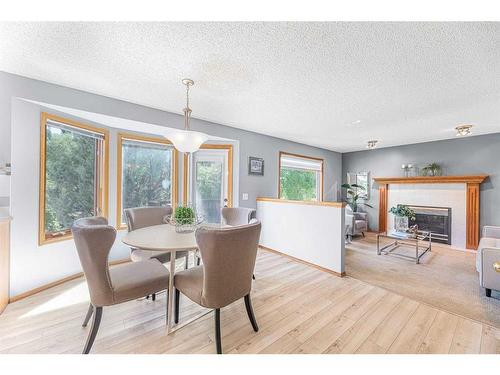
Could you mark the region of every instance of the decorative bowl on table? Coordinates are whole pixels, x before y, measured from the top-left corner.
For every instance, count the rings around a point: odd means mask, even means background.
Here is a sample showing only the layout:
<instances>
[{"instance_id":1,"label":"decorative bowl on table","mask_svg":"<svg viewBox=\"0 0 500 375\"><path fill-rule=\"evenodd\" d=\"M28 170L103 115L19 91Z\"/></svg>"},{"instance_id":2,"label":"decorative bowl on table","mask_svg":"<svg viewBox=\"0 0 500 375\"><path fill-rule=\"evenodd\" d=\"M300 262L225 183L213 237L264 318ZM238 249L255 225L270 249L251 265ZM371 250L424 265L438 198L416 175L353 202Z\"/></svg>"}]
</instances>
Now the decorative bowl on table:
<instances>
[{"instance_id":1,"label":"decorative bowl on table","mask_svg":"<svg viewBox=\"0 0 500 375\"><path fill-rule=\"evenodd\" d=\"M196 230L199 225L203 223L204 219L202 215L197 214L196 210L192 207L188 206L178 206L175 210L173 215L169 215L164 218L165 222L174 226L177 233L191 233Z\"/></svg>"}]
</instances>

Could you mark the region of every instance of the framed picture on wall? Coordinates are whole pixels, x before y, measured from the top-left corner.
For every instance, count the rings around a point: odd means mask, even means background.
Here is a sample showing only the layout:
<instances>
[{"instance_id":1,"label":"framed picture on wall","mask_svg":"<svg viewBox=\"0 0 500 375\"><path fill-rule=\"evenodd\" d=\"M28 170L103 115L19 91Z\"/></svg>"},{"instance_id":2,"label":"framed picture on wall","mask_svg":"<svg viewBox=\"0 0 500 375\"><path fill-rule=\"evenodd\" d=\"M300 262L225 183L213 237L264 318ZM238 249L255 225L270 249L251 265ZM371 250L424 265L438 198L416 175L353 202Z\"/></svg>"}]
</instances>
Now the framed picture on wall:
<instances>
[{"instance_id":1,"label":"framed picture on wall","mask_svg":"<svg viewBox=\"0 0 500 375\"><path fill-rule=\"evenodd\" d=\"M249 157L248 166L248 174L251 175L256 175L263 176L264 174L264 159L256 157Z\"/></svg>"}]
</instances>

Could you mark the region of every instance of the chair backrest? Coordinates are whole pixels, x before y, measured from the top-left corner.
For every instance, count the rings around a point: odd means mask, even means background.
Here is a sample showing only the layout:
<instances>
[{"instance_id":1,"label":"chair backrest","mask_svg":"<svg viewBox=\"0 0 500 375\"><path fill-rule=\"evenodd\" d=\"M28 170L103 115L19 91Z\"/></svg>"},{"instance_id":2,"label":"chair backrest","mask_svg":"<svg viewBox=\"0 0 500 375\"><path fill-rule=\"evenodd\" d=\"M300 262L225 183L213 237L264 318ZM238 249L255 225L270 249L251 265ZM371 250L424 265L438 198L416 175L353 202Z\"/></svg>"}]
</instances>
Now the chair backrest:
<instances>
[{"instance_id":1,"label":"chair backrest","mask_svg":"<svg viewBox=\"0 0 500 375\"><path fill-rule=\"evenodd\" d=\"M241 298L250 293L258 246L261 229L261 222L231 228L217 229L200 227L196 232L196 238L203 263L204 274L202 294L201 299L204 306L212 308L221 308Z\"/></svg>"},{"instance_id":2,"label":"chair backrest","mask_svg":"<svg viewBox=\"0 0 500 375\"><path fill-rule=\"evenodd\" d=\"M109 273L108 256L116 237L116 229L108 224L107 220L103 217L93 217L76 220L71 227L78 254L87 282L90 294L91 301L94 306L103 306L112 304L113 294L113 289Z\"/></svg>"},{"instance_id":3,"label":"chair backrest","mask_svg":"<svg viewBox=\"0 0 500 375\"><path fill-rule=\"evenodd\" d=\"M146 227L157 225L164 224L164 217L172 214L172 207L169 205L165 206L143 207L129 208L124 210L126 218L128 231L131 231Z\"/></svg>"},{"instance_id":4,"label":"chair backrest","mask_svg":"<svg viewBox=\"0 0 500 375\"><path fill-rule=\"evenodd\" d=\"M224 224L235 226L248 224L253 217L255 213L255 209L246 208L240 207L223 207L221 210L221 214Z\"/></svg>"}]
</instances>

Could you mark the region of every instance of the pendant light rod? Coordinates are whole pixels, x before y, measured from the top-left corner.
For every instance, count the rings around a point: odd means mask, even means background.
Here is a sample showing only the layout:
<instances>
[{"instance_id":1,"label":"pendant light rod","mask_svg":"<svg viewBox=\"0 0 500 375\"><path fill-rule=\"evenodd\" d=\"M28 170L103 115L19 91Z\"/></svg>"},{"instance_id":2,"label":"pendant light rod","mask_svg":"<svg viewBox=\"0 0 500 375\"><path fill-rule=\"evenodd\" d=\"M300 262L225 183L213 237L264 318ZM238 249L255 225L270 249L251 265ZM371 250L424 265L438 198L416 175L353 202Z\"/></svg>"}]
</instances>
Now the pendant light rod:
<instances>
[{"instance_id":1,"label":"pendant light rod","mask_svg":"<svg viewBox=\"0 0 500 375\"><path fill-rule=\"evenodd\" d=\"M189 131L190 127L190 118L192 110L189 106L189 94L190 86L194 85L194 81L191 79L186 78L182 80L182 82L186 87L186 106L183 110L185 119L184 124L184 129Z\"/></svg>"}]
</instances>

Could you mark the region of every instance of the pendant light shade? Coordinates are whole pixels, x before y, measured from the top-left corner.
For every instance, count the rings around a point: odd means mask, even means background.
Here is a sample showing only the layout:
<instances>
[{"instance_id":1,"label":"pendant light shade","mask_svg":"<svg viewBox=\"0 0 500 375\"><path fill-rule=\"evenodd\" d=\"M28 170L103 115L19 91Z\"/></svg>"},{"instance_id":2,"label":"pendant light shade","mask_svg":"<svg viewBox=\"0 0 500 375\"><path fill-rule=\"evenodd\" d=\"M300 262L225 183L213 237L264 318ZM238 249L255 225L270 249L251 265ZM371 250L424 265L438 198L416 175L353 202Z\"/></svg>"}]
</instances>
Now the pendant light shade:
<instances>
[{"instance_id":1,"label":"pendant light shade","mask_svg":"<svg viewBox=\"0 0 500 375\"><path fill-rule=\"evenodd\" d=\"M190 79L183 79L182 82L186 87L186 106L183 110L184 114L184 130L180 130L176 131L174 135L170 137L170 141L171 140L174 146L179 152L188 153L192 153L198 151L201 145L208 140L209 136L203 133L190 130L190 117L192 111L189 106L189 92L190 86L194 85L194 81Z\"/></svg>"},{"instance_id":2,"label":"pendant light shade","mask_svg":"<svg viewBox=\"0 0 500 375\"><path fill-rule=\"evenodd\" d=\"M170 139L175 147L179 152L190 153L195 152L199 149L202 144L208 140L208 135L200 132L179 130Z\"/></svg>"}]
</instances>

